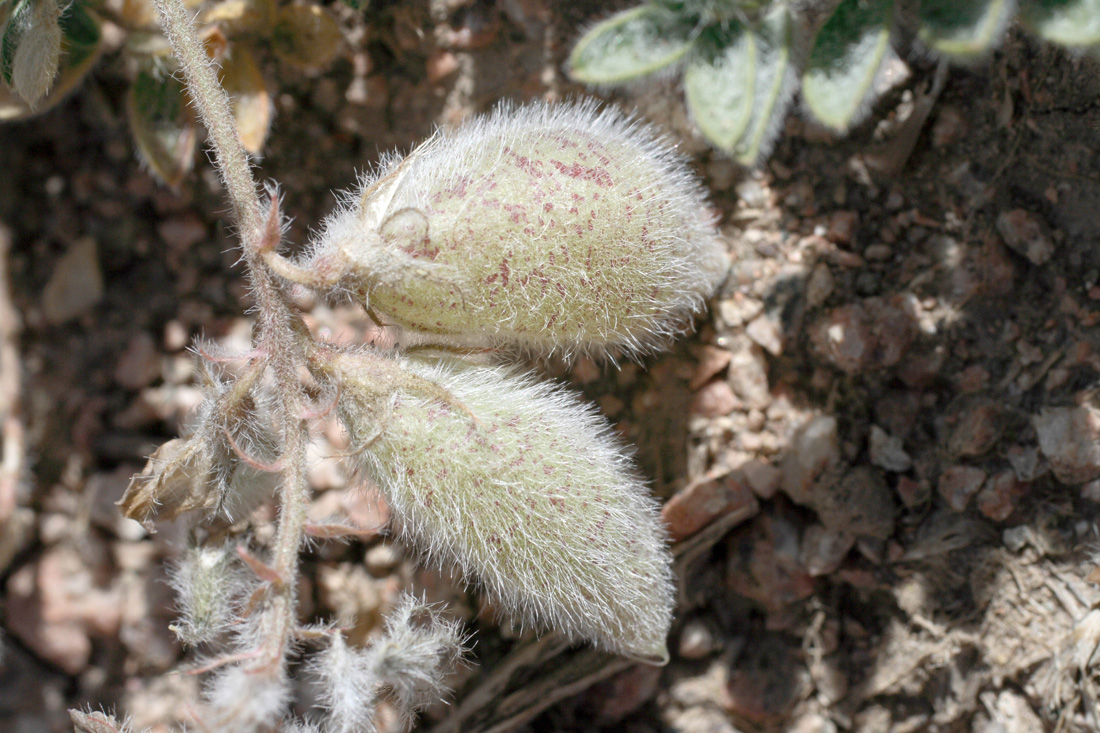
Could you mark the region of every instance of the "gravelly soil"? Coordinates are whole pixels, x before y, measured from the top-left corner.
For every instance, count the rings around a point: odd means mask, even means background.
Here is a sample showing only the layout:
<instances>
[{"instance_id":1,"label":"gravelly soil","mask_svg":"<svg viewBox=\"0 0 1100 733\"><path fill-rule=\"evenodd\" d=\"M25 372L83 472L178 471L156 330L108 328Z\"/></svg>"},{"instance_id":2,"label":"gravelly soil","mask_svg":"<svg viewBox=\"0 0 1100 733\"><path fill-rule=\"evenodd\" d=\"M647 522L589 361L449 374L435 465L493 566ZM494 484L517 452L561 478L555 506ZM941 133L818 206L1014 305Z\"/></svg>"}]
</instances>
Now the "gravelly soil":
<instances>
[{"instance_id":1,"label":"gravelly soil","mask_svg":"<svg viewBox=\"0 0 1100 733\"><path fill-rule=\"evenodd\" d=\"M951 68L937 97L932 66L919 60L850 137L835 140L792 116L769 163L746 172L708 149L686 118L673 80L612 96L669 130L708 183L731 252L731 276L694 333L666 354L617 367L589 362L537 365L594 399L633 444L683 548L712 526L723 530L682 557L682 596L667 668L630 667L544 710L533 700L527 730L734 731L1095 730L1100 590L1093 581L1100 480L1100 153L1100 75L1095 60L1067 56L1012 31L1004 48L975 68ZM177 193L158 186L134 159L123 112L127 65L110 53L76 95L40 118L4 127L0 156L0 214L13 310L0 306L0 392L5 458L0 463L0 607L5 649L0 675L0 729L65 730L67 707L106 705L164 730L184 717L195 678L171 674L186 659L167 627L173 615L164 567L179 552L183 531L169 527L152 537L119 517L113 503L156 446L176 434L199 398L187 345L196 337L247 347L247 300L215 176L203 159ZM261 172L282 184L297 243L381 150L404 147L501 99L579 95L561 74L561 62L578 27L609 8L588 3L510 0L468 4L380 3L359 17L338 9L352 44L325 74L303 75L268 61L278 112ZM399 588L411 582L436 599L449 599L478 639L475 664L455 681L459 702L428 712L425 725L445 723L522 640L483 613L476 593L414 566L380 536L309 551L303 615L346 619L360 639L369 639ZM333 462L319 462L311 476L319 515L341 510L369 527L386 516ZM342 338L360 338L370 328L361 313L302 300L312 324ZM262 543L270 507L241 528Z\"/></svg>"}]
</instances>

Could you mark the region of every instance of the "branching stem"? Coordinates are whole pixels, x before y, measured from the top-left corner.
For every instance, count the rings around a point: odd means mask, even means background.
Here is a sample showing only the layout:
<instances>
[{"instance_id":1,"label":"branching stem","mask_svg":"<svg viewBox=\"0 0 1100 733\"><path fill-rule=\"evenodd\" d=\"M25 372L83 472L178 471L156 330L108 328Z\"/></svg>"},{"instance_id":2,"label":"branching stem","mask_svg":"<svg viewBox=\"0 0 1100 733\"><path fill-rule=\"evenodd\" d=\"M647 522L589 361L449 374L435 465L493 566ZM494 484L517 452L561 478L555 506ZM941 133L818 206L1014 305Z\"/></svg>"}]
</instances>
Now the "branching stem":
<instances>
[{"instance_id":1,"label":"branching stem","mask_svg":"<svg viewBox=\"0 0 1100 733\"><path fill-rule=\"evenodd\" d=\"M262 645L255 666L282 675L287 650L296 630L296 593L299 553L303 537L307 496L305 474L305 454L308 432L305 417L306 398L299 379L299 368L304 362L303 340L307 333L260 254L270 246L270 220L278 220L277 199L266 205L259 195L249 159L241 143L229 99L182 0L155 0L163 27L181 66L189 93L208 132L216 164L229 196L238 228L248 278L257 303L257 333L254 345L262 363L272 374L283 424L284 447L280 466L282 474L281 507L271 566L284 583L271 585L259 611Z\"/></svg>"}]
</instances>

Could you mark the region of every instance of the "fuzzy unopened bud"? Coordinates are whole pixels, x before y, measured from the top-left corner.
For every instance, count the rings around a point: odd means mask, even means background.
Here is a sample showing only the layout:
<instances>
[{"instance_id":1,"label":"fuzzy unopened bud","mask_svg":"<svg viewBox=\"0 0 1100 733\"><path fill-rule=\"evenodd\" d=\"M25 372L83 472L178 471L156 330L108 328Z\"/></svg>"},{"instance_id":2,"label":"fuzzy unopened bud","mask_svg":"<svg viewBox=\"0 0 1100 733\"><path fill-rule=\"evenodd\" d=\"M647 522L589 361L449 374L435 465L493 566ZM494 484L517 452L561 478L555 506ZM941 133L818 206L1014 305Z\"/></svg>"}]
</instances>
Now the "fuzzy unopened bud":
<instances>
[{"instance_id":1,"label":"fuzzy unopened bud","mask_svg":"<svg viewBox=\"0 0 1100 733\"><path fill-rule=\"evenodd\" d=\"M370 651L374 669L379 678L390 690L402 714L408 717L446 693L445 677L460 663L465 652L463 635L458 620L445 618L413 596L404 594L386 620L385 635L372 646Z\"/></svg>"},{"instance_id":2,"label":"fuzzy unopened bud","mask_svg":"<svg viewBox=\"0 0 1100 733\"><path fill-rule=\"evenodd\" d=\"M190 547L171 573L171 585L176 592L180 618L172 628L183 643L191 646L213 641L229 629L236 619L237 606L247 586L247 577L232 551L226 547Z\"/></svg>"},{"instance_id":3,"label":"fuzzy unopened bud","mask_svg":"<svg viewBox=\"0 0 1100 733\"><path fill-rule=\"evenodd\" d=\"M207 708L202 714L202 721L208 730L223 731L263 731L272 730L282 717L290 698L290 685L283 665L272 665L267 668L261 668L233 665L222 668L207 681L204 691Z\"/></svg>"},{"instance_id":4,"label":"fuzzy unopened bud","mask_svg":"<svg viewBox=\"0 0 1100 733\"><path fill-rule=\"evenodd\" d=\"M572 639L587 639L608 650L653 663L667 662L666 638L675 601L666 534L644 484L633 471L625 451L603 419L568 392L505 368L473 366L452 360L433 362L409 360L390 364L408 377L378 376L383 367L375 364L369 379L358 379L350 368L342 377L342 414L367 469L382 490L404 537L438 565L453 566L481 582L494 602L526 623L559 630ZM393 385L387 395L370 386L373 382ZM363 425L379 426L370 437Z\"/></svg>"},{"instance_id":5,"label":"fuzzy unopened bud","mask_svg":"<svg viewBox=\"0 0 1100 733\"><path fill-rule=\"evenodd\" d=\"M681 158L653 130L610 107L600 112L592 102L559 105L501 106L491 114L452 131L441 131L404 158L392 157L364 182L363 190L329 220L309 259L297 267L272 254L268 262L289 279L324 289L349 291L399 326L464 346L515 345L539 352L603 352L613 348L636 354L660 345L685 326L722 279L728 266L701 188Z\"/></svg>"},{"instance_id":6,"label":"fuzzy unopened bud","mask_svg":"<svg viewBox=\"0 0 1100 733\"><path fill-rule=\"evenodd\" d=\"M325 730L331 733L373 733L376 729L373 722L377 700L377 679L370 654L360 649L349 648L341 633L337 633L332 636L329 646L312 660L311 667L318 680L318 691L320 704L326 711Z\"/></svg>"}]
</instances>

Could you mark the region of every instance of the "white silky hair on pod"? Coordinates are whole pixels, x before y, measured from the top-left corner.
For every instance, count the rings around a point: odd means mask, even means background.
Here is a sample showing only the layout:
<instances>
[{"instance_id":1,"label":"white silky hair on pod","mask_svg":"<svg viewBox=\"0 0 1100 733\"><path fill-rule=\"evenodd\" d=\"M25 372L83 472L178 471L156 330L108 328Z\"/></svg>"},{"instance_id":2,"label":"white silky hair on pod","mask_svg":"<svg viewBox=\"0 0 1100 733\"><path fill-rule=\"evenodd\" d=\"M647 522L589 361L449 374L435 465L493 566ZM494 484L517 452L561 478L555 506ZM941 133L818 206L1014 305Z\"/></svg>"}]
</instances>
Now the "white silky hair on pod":
<instances>
[{"instance_id":1,"label":"white silky hair on pod","mask_svg":"<svg viewBox=\"0 0 1100 733\"><path fill-rule=\"evenodd\" d=\"M727 273L728 261L702 188L687 165L655 129L613 108L588 102L501 107L452 131L442 129L406 157L391 156L327 222L302 270L337 274L330 289L350 291L394 324L460 346L516 346L537 353L624 353L630 357L659 348L685 329Z\"/></svg>"},{"instance_id":2,"label":"white silky hair on pod","mask_svg":"<svg viewBox=\"0 0 1100 733\"><path fill-rule=\"evenodd\" d=\"M359 452L365 468L384 494L404 540L423 553L428 564L456 569L466 576L478 580L496 605L524 625L558 630L572 640L590 640L601 648L651 663L667 662L666 640L675 603L667 534L645 484L633 470L628 454L603 417L568 391L505 367L474 366L450 358L433 361L406 359L401 369L446 391L454 402L400 385L389 397L368 396L353 417L344 406L344 422L383 421L384 427Z\"/></svg>"}]
</instances>

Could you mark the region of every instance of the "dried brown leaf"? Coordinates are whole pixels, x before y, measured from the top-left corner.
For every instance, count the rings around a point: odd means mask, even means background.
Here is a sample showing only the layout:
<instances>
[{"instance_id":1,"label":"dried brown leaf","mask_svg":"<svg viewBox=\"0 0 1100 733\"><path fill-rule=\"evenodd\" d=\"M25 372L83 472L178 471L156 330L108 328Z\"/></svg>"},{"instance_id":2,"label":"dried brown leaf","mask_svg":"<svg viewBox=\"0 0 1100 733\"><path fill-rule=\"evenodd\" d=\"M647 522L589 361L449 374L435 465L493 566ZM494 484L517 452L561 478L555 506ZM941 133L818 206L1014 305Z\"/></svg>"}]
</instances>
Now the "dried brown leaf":
<instances>
[{"instance_id":1,"label":"dried brown leaf","mask_svg":"<svg viewBox=\"0 0 1100 733\"><path fill-rule=\"evenodd\" d=\"M221 498L215 486L206 480L206 470L201 447L193 440L173 439L160 446L149 459L142 472L133 477L123 497L118 503L126 517L139 521L152 532L152 519L167 521L187 511L201 508L210 509L218 505Z\"/></svg>"},{"instance_id":2,"label":"dried brown leaf","mask_svg":"<svg viewBox=\"0 0 1100 733\"><path fill-rule=\"evenodd\" d=\"M232 100L232 106L242 144L248 152L255 155L262 151L269 129L272 116L272 101L262 74L253 56L247 49L236 45L221 63L221 82Z\"/></svg>"}]
</instances>

